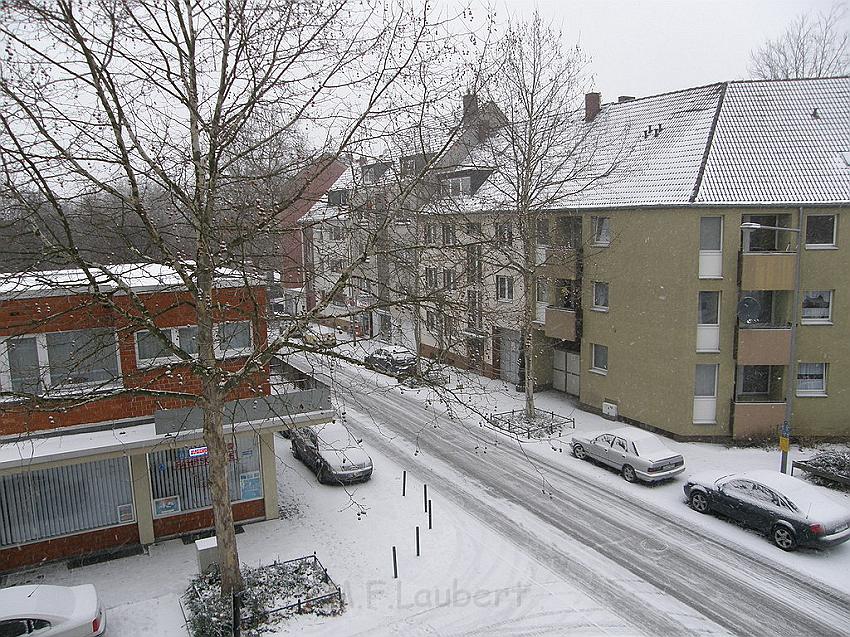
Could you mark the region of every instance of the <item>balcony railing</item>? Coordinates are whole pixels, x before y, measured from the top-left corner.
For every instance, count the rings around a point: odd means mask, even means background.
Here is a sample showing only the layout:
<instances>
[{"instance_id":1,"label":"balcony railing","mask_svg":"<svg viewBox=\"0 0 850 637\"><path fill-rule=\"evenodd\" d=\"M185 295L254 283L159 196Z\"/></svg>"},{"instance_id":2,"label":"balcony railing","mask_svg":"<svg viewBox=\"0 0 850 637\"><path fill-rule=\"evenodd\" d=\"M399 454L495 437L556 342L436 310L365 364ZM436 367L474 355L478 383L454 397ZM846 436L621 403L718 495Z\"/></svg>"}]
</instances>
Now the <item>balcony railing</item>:
<instances>
[{"instance_id":1,"label":"balcony railing","mask_svg":"<svg viewBox=\"0 0 850 637\"><path fill-rule=\"evenodd\" d=\"M742 253L740 289L745 290L794 290L794 274L795 254L783 252L766 252L762 253L754 252Z\"/></svg>"},{"instance_id":2,"label":"balcony railing","mask_svg":"<svg viewBox=\"0 0 850 637\"><path fill-rule=\"evenodd\" d=\"M576 311L571 309L550 306L545 309L545 334L549 337L564 340L575 341L577 332L576 329Z\"/></svg>"},{"instance_id":3,"label":"balcony railing","mask_svg":"<svg viewBox=\"0 0 850 637\"><path fill-rule=\"evenodd\" d=\"M785 402L742 402L740 397L734 404L733 438L744 439L753 438L758 439L775 437L778 429L784 418Z\"/></svg>"},{"instance_id":4,"label":"balcony railing","mask_svg":"<svg viewBox=\"0 0 850 637\"><path fill-rule=\"evenodd\" d=\"M764 324L751 324L739 327L738 338L737 363L741 365L786 365L790 362L791 339L791 327L775 327Z\"/></svg>"}]
</instances>

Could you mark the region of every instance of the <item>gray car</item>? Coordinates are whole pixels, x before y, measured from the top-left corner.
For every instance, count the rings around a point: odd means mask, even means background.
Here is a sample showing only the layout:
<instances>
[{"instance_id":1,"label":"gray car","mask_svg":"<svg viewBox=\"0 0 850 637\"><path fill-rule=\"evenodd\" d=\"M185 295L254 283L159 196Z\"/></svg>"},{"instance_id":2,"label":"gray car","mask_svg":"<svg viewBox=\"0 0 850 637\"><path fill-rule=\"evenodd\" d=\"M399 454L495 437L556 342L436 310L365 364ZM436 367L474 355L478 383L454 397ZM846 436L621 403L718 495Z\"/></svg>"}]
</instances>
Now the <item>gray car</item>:
<instances>
[{"instance_id":1,"label":"gray car","mask_svg":"<svg viewBox=\"0 0 850 637\"><path fill-rule=\"evenodd\" d=\"M295 456L314 471L320 483L335 484L344 484L367 480L371 477L373 470L372 460L360 445L360 441L354 437L342 423L328 423L327 424L292 430L291 435L292 450Z\"/></svg>"},{"instance_id":2,"label":"gray car","mask_svg":"<svg viewBox=\"0 0 850 637\"><path fill-rule=\"evenodd\" d=\"M791 476L770 470L756 470L737 474L725 475L706 473L689 476L683 488L692 508L701 513L717 512L767 534L780 549L790 551L801 545L817 547L828 547L850 540L850 511L827 497L817 488Z\"/></svg>"},{"instance_id":3,"label":"gray car","mask_svg":"<svg viewBox=\"0 0 850 637\"><path fill-rule=\"evenodd\" d=\"M580 459L592 459L619 470L626 481L631 482L641 481L654 482L670 478L684 471L685 467L683 457L666 447L660 438L649 432L634 428L628 427L604 432L598 432L583 436L573 436L571 445L573 454Z\"/></svg>"}]
</instances>

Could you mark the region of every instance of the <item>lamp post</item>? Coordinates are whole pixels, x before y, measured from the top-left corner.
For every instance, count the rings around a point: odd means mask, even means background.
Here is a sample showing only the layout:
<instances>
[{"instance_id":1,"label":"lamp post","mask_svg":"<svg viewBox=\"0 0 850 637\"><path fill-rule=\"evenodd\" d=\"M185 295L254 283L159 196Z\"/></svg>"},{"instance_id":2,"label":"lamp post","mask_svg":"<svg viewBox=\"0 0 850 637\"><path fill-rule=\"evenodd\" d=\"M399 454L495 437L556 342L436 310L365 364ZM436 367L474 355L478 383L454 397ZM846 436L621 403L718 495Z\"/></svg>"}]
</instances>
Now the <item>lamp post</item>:
<instances>
[{"instance_id":1,"label":"lamp post","mask_svg":"<svg viewBox=\"0 0 850 637\"><path fill-rule=\"evenodd\" d=\"M797 236L795 255L793 303L791 321L790 348L787 380L785 384L785 403L784 420L781 427L780 434L781 465L780 469L782 473L788 473L788 455L790 447L790 441L792 417L792 403L796 381L796 357L797 332L800 298L800 282L803 218L804 214L802 206L799 210L797 228L770 226L752 222L745 222L740 225L741 229L747 232L758 229L794 232Z\"/></svg>"}]
</instances>

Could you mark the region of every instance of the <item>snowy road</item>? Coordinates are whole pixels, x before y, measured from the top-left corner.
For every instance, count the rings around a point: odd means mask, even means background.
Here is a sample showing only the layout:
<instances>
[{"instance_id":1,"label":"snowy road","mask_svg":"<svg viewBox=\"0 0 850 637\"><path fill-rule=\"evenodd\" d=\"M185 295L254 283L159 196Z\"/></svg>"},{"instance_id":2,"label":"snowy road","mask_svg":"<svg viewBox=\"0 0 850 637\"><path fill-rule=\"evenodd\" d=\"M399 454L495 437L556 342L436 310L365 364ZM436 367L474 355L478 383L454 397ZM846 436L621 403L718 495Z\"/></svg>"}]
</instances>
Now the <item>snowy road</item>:
<instances>
[{"instance_id":1,"label":"snowy road","mask_svg":"<svg viewBox=\"0 0 850 637\"><path fill-rule=\"evenodd\" d=\"M509 442L485 447L467 425L437 414L414 398L392 391L378 395L358 394L356 402L346 398L349 422L359 427L368 444L407 467L435 489L515 543L554 572L571 581L646 634L681 635L731 632L744 635L846 635L850 629L850 598L824 584L731 545L727 541L704 530L683 525L682 520L648 503L630 500L537 455L527 454ZM490 626L487 634L510 634L510 627ZM351 409L365 413L369 417L352 417ZM353 382L358 373L346 370Z\"/></svg>"}]
</instances>

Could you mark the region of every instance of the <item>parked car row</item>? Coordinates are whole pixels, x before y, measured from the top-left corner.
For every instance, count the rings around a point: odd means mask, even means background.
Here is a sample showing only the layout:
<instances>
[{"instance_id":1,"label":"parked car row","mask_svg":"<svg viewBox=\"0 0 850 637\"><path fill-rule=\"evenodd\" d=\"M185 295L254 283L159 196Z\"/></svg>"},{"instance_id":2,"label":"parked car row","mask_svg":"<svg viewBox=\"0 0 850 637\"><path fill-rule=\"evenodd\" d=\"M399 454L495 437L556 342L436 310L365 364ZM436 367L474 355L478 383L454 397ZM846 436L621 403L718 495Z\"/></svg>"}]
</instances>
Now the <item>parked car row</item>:
<instances>
[{"instance_id":1,"label":"parked car row","mask_svg":"<svg viewBox=\"0 0 850 637\"><path fill-rule=\"evenodd\" d=\"M716 513L764 533L781 549L791 551L799 546L828 547L850 540L850 511L825 496L815 487L797 478L776 471L758 470L732 474L702 473L688 477L684 485L684 493L691 508L700 513ZM660 438L643 430L628 427L573 437L571 443L573 455L579 459L592 460L614 468L629 482L654 482L671 479L685 470L684 457L668 448Z\"/></svg>"}]
</instances>

